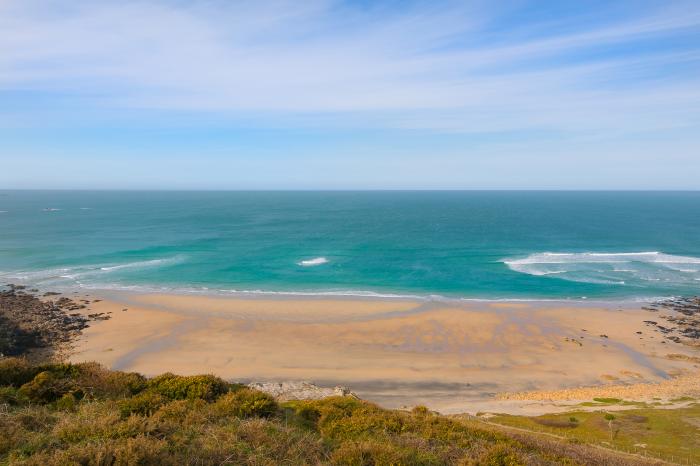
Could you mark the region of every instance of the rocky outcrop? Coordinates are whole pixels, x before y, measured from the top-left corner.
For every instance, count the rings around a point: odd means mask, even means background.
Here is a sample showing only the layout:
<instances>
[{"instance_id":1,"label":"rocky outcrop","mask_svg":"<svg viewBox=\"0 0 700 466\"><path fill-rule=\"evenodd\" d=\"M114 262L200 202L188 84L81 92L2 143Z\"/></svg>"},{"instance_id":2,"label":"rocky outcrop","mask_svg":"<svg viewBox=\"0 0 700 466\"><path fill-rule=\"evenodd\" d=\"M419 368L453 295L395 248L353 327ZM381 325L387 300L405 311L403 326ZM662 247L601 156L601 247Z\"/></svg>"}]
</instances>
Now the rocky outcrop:
<instances>
[{"instance_id":1,"label":"rocky outcrop","mask_svg":"<svg viewBox=\"0 0 700 466\"><path fill-rule=\"evenodd\" d=\"M0 356L23 356L39 359L50 357L61 357L69 350L70 345L93 320L108 320L109 315L102 313L85 315L79 312L71 312L86 309L89 301L83 299L83 305L65 297L61 297L55 300L46 299L47 294L43 300L32 293L36 290L26 290L24 286L7 285L0 293Z\"/></svg>"},{"instance_id":2,"label":"rocky outcrop","mask_svg":"<svg viewBox=\"0 0 700 466\"><path fill-rule=\"evenodd\" d=\"M693 297L681 297L662 300L641 308L651 312L667 311L658 316L666 321L666 326L660 324L656 321L648 320L644 321L647 326L654 327L655 330L663 334L665 339L677 343L683 343L692 347L700 347L700 297L697 296Z\"/></svg>"},{"instance_id":3,"label":"rocky outcrop","mask_svg":"<svg viewBox=\"0 0 700 466\"><path fill-rule=\"evenodd\" d=\"M266 393L274 397L279 401L304 400L315 400L335 396L341 396L357 398L357 396L346 387L338 386L331 388L325 387L321 387L309 382L299 381L287 381L283 382L257 382L248 384L249 387Z\"/></svg>"}]
</instances>

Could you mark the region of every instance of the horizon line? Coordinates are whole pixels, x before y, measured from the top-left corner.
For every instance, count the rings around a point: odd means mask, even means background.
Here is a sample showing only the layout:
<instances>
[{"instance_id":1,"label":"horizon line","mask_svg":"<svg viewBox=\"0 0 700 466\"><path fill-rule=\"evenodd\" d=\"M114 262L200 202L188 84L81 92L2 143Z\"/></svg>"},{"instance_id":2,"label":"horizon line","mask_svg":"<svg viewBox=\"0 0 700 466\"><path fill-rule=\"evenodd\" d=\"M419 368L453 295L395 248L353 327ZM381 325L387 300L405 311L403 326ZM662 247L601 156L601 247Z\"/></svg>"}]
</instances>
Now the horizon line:
<instances>
[{"instance_id":1,"label":"horizon line","mask_svg":"<svg viewBox=\"0 0 700 466\"><path fill-rule=\"evenodd\" d=\"M331 189L303 189L287 188L239 189L218 189L184 188L111 188L104 189L96 188L0 188L0 192L34 191L89 192L521 192L525 191L530 192L689 192L700 192L700 188L684 189L617 189L613 188L605 189L594 188L590 189L535 188L448 188L444 189L434 188L361 188Z\"/></svg>"}]
</instances>

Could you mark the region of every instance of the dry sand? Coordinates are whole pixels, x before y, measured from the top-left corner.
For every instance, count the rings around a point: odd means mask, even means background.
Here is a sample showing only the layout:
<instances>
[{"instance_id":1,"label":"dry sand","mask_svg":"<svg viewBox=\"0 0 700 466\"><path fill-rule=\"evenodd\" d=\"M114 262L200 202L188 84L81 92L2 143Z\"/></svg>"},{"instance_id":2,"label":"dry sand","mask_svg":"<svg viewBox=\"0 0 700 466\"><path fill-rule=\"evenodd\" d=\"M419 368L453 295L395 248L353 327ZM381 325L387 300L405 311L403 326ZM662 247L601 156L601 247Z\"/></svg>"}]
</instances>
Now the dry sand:
<instances>
[{"instance_id":1,"label":"dry sand","mask_svg":"<svg viewBox=\"0 0 700 466\"><path fill-rule=\"evenodd\" d=\"M535 390L553 390L601 384L617 385L644 382L660 382L671 376L698 372L697 350L669 341L642 322L651 316L645 310L577 304L457 302L351 299L286 299L205 297L201 296L105 294L105 300L91 305L91 312L111 312L112 319L92 324L77 345L72 361L98 361L114 369L136 371L149 375L169 371L182 374L213 373L224 378L245 381L311 380L321 385L346 385L360 396L391 408L421 404L443 412L472 412L476 402L494 402L496 393ZM688 355L691 359L666 357L670 354ZM501 402L505 409L512 406L513 399Z\"/></svg>"}]
</instances>

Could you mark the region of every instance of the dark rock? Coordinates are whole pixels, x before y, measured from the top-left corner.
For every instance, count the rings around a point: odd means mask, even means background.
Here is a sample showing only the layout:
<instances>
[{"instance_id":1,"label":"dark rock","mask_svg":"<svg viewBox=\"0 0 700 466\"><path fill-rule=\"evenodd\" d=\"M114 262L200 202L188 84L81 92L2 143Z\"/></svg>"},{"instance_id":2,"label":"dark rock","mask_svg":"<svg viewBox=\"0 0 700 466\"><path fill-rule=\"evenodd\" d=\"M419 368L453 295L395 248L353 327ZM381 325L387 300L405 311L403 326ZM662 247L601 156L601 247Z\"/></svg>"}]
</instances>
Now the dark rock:
<instances>
[{"instance_id":1,"label":"dark rock","mask_svg":"<svg viewBox=\"0 0 700 466\"><path fill-rule=\"evenodd\" d=\"M55 301L43 301L30 292L24 291L27 287L8 285L4 290L0 289L0 354L11 356L23 355L31 358L36 355L43 357L49 356L66 349L66 344L78 337L83 329L87 328L89 320L105 320L105 316L98 316L92 319L79 313L68 313L67 311L81 308L73 300L63 297L59 298ZM52 296L58 293L48 292L42 296Z\"/></svg>"}]
</instances>

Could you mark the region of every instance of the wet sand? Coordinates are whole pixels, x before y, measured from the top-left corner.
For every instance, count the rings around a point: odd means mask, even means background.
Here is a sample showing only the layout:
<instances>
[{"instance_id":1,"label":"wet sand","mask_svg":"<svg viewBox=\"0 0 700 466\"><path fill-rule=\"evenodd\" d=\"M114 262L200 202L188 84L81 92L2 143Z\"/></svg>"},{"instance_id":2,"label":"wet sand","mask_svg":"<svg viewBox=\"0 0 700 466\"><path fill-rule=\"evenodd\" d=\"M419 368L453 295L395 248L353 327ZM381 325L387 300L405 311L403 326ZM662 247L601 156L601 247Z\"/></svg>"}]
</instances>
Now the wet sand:
<instances>
[{"instance_id":1,"label":"wet sand","mask_svg":"<svg viewBox=\"0 0 700 466\"><path fill-rule=\"evenodd\" d=\"M301 299L235 298L171 295L102 294L103 301L90 304L91 312L111 312L111 320L92 323L77 344L72 361L98 361L113 369L128 370L153 375L167 371L184 374L211 373L237 381L309 380L321 385L346 385L360 396L390 408L423 404L441 412L471 412L474 405L495 399L496 393L532 390L554 390L602 384L617 385L644 382L659 382L674 376L698 372L697 349L663 339L663 335L644 324L651 313L635 307L621 309L616 305L565 303L449 302L357 299ZM686 354L692 359L670 358L668 354Z\"/></svg>"}]
</instances>

